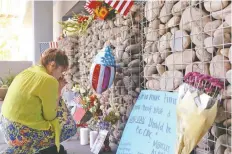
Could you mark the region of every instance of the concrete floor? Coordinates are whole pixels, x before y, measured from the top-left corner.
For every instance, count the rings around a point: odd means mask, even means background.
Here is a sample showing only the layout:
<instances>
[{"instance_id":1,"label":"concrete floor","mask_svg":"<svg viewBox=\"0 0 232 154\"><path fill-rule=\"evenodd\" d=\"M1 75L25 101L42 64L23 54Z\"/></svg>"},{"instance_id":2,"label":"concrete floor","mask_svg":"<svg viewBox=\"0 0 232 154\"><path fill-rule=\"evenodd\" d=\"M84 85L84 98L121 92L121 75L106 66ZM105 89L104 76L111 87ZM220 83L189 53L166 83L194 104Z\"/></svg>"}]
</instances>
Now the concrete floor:
<instances>
[{"instance_id":1,"label":"concrete floor","mask_svg":"<svg viewBox=\"0 0 232 154\"><path fill-rule=\"evenodd\" d=\"M80 145L78 140L74 138L70 140L62 143L62 144L65 148L67 150L68 154L93 154L90 151L89 145L83 146ZM7 144L5 143L3 138L1 133L0 138L0 154L6 147L7 149ZM112 153L103 153L106 154L114 154Z\"/></svg>"},{"instance_id":2,"label":"concrete floor","mask_svg":"<svg viewBox=\"0 0 232 154\"><path fill-rule=\"evenodd\" d=\"M80 145L78 139L77 141L77 137L74 136L73 138L69 140L62 143L61 143L65 148L67 150L68 154L93 154L90 152L90 148L89 145L84 146ZM7 144L5 143L3 135L0 130L0 154L6 147L7 149ZM1 111L1 106L2 102L0 100L0 109ZM103 153L106 154L114 154L112 153Z\"/></svg>"}]
</instances>

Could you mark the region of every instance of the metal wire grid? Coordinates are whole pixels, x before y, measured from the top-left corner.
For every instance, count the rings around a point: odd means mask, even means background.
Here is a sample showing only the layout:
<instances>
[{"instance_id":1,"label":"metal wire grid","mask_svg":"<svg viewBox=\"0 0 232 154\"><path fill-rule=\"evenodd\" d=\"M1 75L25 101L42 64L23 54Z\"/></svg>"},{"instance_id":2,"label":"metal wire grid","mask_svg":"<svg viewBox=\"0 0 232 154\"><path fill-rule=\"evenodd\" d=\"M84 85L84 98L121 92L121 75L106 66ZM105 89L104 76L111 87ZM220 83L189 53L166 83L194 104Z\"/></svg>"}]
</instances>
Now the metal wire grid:
<instances>
[{"instance_id":1,"label":"metal wire grid","mask_svg":"<svg viewBox=\"0 0 232 154\"><path fill-rule=\"evenodd\" d=\"M129 67L127 63L126 65L118 67L116 70L115 80L111 88L106 91L110 91L109 98L109 102L106 107L112 106L110 107L118 107L120 106L116 104L119 104L127 108L128 108L129 105L133 105L134 101L133 100L139 93L134 92L136 88L141 88L140 84L143 77L141 79L140 73L142 68L139 66L133 67ZM129 39L129 43L127 44L131 45L137 43L142 42L142 40L140 40L141 30L141 24L139 23L134 22L134 20L132 14L129 14L132 23L129 27L127 32L125 32L126 30L119 31L117 34L111 35L111 39L116 40L118 36L122 34L127 33L127 38ZM86 87L86 85L90 85L90 78L89 80L90 69L92 62L87 62L84 60L80 61L79 62L79 68L81 76L80 79L80 85ZM128 51L130 57L124 59L116 60L119 65L122 62L126 61L130 62L135 59L139 59L139 61L142 61L141 53L141 49L140 52L136 55L139 57L134 57L131 50ZM130 87L126 87L122 80L127 76L130 80L128 84L129 86ZM123 115L121 113L121 120L126 121L127 121L127 116L125 111ZM137 83L137 84L132 83L132 76L136 76ZM116 57L116 56L115 50L117 49L112 46L114 56ZM89 54L81 52L82 55L85 59L87 55ZM94 53L90 56L92 60L97 53L92 52ZM139 31L137 35L134 35L134 30L136 30L137 29ZM127 101L126 103L125 97L130 98L128 103ZM117 16L113 21L117 20L117 18L123 18ZM132 69L139 69L135 72L133 72ZM110 38L105 38L105 41L110 40ZM93 26L99 22L93 22ZM120 140L116 141L119 145ZM103 92L103 97L105 97ZM121 79L121 83L119 82ZM92 88L87 87L90 89ZM85 66L88 65L88 67ZM127 71L130 70L132 71Z\"/></svg>"},{"instance_id":2,"label":"metal wire grid","mask_svg":"<svg viewBox=\"0 0 232 154\"><path fill-rule=\"evenodd\" d=\"M136 24L140 29L140 33L142 40L141 45L142 43L142 50L139 57L140 61L139 72L141 72L139 76L139 87L143 89L152 89L146 86L147 77L144 73L144 67L154 66L155 65L145 63L142 58L143 56L150 55L154 54L154 52L145 52L146 37L147 33L142 30L149 25L149 21L143 20L140 24ZM183 65L185 66L189 65L193 68L194 66L198 67L200 66L196 64L200 64L209 67L210 62L212 66L213 62L214 63L213 67L216 67L218 63L222 63L224 69L225 63L230 61L224 57L221 61L212 62L206 60L202 60L197 62L193 61L194 60L188 62L184 61L186 57L181 54L181 64L175 63L168 65L172 65L174 71L176 67ZM218 137L212 137L212 133L210 131L207 137L207 135L203 138L204 142L208 147L203 149L198 147L194 153L213 153L214 148ZM195 22L198 22L200 25L200 31L194 34L190 34L191 37L196 36L202 36L205 32L209 33L210 31L212 37L215 30L212 26L208 31L204 31L202 24L204 18L210 18L210 21L213 21L212 12L200 17L200 19L190 21L191 27L192 29L195 25L196 27ZM224 38L222 35L222 43L217 45L213 45L205 47L203 41L199 41L202 43L197 46L191 41L189 49L196 50L205 50L213 48L217 47L219 45L223 45L222 49L228 48L232 43L224 43ZM111 102L123 102L123 95L114 93L120 88L124 88L126 85L116 85L116 82L113 87L109 89L112 93L111 92L110 98ZM84 61L80 63L80 68L85 68L81 70L81 83L85 83L89 81L88 77L89 69L88 67L83 67ZM220 123L213 126L220 132L225 132L226 136L230 136L231 132L231 127L227 126L224 126ZM204 9L203 5L203 1L199 1L198 3L192 4L181 10L181 16L186 8L191 9L196 7L200 9L201 15ZM222 113L227 117L231 117L231 113L227 112L228 110L226 106L225 109ZM170 28L166 28L162 29L158 28L153 30L159 32L163 30L166 32L170 32ZM161 36L160 35L155 43L161 43L164 41L168 42L172 40L170 39L164 40L160 40ZM165 80L171 80L173 82L179 78L176 77L173 79L173 77L169 78L164 75ZM146 2L144 1L139 3L142 10L144 10ZM130 68L126 66L116 71L119 73L125 70ZM224 26L220 28L223 34L226 28L230 28L230 26ZM202 72L206 73L210 72L205 67L201 67ZM214 51L214 53L210 55L210 60L217 54L219 54L219 52ZM205 59L205 57L209 55L207 52L203 52L201 56ZM128 94L135 89L134 87L129 87L127 93ZM231 148L231 144L230 146L229 143L222 144L223 146ZM183 27L183 22L172 26L177 28L181 23ZM166 72L168 69L164 63L161 64L165 69ZM121 73L121 77L117 77L117 80L120 79L122 80L124 76ZM134 74L137 74L132 72L127 75L130 77ZM141 11L141 17L144 18L144 13L145 12ZM184 74L186 70L182 70L178 70ZM176 39L181 38L182 40L184 36L180 37L176 37ZM132 55L127 59L132 60ZM228 84L225 81L225 88ZM231 96L224 96L223 98L230 97ZM170 91L178 90L179 89L174 89ZM157 76L151 78L156 79ZM222 80L226 80L223 76ZM166 16L171 15L171 14L166 14ZM131 50L129 54L131 55ZM173 61L175 60L173 56ZM155 9L157 8L152 8ZM131 28L132 30L132 25ZM174 72L173 75L174 77ZM150 77L152 76L147 76Z\"/></svg>"},{"instance_id":3,"label":"metal wire grid","mask_svg":"<svg viewBox=\"0 0 232 154\"><path fill-rule=\"evenodd\" d=\"M121 104L125 104L125 99L124 101L123 96L127 95L131 95L135 90L135 88L140 88L141 79L140 77L141 67L139 66L134 67L130 67L126 64L116 69L116 72L115 81L111 88L107 90L110 91L110 104L118 103ZM130 25L128 29L125 29L121 31L116 34L112 34L111 38L115 39L122 34L127 31L128 34L127 39L129 39L129 43L128 44L130 45L141 42L143 41L139 40L141 32L140 31L140 23L135 23L131 13L130 15L129 13L130 19L132 24ZM81 74L80 81L81 86L90 84L89 83L90 64L85 61L79 61L80 65L79 65ZM125 76L129 77L131 80L133 76L137 75L137 82L136 86L131 86L127 87L124 85L123 80ZM139 61L142 61L141 53L138 53L136 58L132 53L130 49L128 52L129 56L130 57L126 58L117 61L118 65L124 61L128 61L130 62L135 59L139 59ZM137 30L135 29L139 30L138 34L134 36L134 30ZM112 46L114 56L116 55L115 52L116 48ZM112 19L114 21L118 19L116 18L122 18L121 16L119 17L119 16ZM88 55L83 53L82 52L82 56L86 57ZM96 54L96 53L91 55L92 60ZM93 22L92 26L99 23L97 22ZM116 82L120 80L122 81L122 83L121 84ZM105 41L110 40L110 38L105 38ZM134 73L133 69L138 69ZM122 89L124 89L124 92L121 92ZM87 68L85 65L89 65ZM132 80L128 82L133 82ZM133 103L131 99L131 104Z\"/></svg>"},{"instance_id":4,"label":"metal wire grid","mask_svg":"<svg viewBox=\"0 0 232 154\"><path fill-rule=\"evenodd\" d=\"M180 61L177 61L173 55L172 60L173 63L169 63L170 68L174 70L179 70L184 75L188 72L184 69L177 68L181 66L185 67L189 65L191 72L196 67L201 70L201 73L209 73L209 67L210 63L214 72L216 71L218 65L222 65L223 69L226 65L230 65L230 60L223 55L223 59L215 61L210 61L214 56L220 54L220 49L217 49L218 46L222 46L221 50L225 50L231 46L231 40L226 42L224 38L224 32L228 32L228 28L232 27L226 24L221 27L215 29L212 25L209 29L204 29L203 20L207 18L211 21L215 20L212 16L212 12L208 12L204 15L203 11L206 12L204 5L204 1L200 0L195 3L190 3L194 1L189 0L190 4L186 7L181 7L180 14L183 15L184 10L190 9L190 14L195 7L200 11L200 17L191 17L197 20L190 20L191 30L197 26L198 26L199 30L197 33L192 33L186 32L191 37L191 42L187 50L196 50L194 51L213 49L212 55L206 51L199 56L204 59L201 60L195 56L197 60L191 59L190 57L191 61L186 61L187 57L181 53ZM231 150L231 135L231 128L230 124L225 126L222 123L225 119L222 122L216 123L214 125L204 137L200 143L196 148L192 153L213 154L213 153L218 154L224 153L224 150L227 148ZM144 80L141 84L143 89L166 90L166 86L174 85L177 80L182 80L182 78L175 77L175 73L173 71L171 77L160 75L156 72L154 76L146 76L144 69L141 73L141 76L144 76ZM216 29L220 31L221 41L222 42L216 45L211 44L208 46L204 46L204 38L209 37L209 35L205 35L205 32L210 33L212 37ZM146 82L148 81L147 78L151 78L156 80L160 81L160 76L165 79L165 84L166 84L164 89L158 88L154 88L147 86ZM142 56L149 56L153 55L156 51L147 52L145 47L146 43L146 37L147 33L145 31L141 31L141 36L143 37L142 50ZM225 106L223 109L220 102L218 114L223 114L226 119L231 121L231 113L227 108L229 107ZM230 139L225 140L221 143L222 151L216 151L214 146L218 146L219 141L217 141L218 137L223 134ZM145 19L141 24L142 29L149 27L149 23L145 17L144 12L141 12L141 16ZM157 44L156 46L160 44L165 41L169 43L172 39L162 40L159 34L157 41L152 42ZM157 67L153 63L147 64L143 61L141 61L141 68L150 67ZM170 32L170 28L164 27L166 28L160 29L158 28L148 32L159 32L164 30L165 33ZM223 75L218 75L217 73L217 77L224 81L225 88L224 90L225 92L228 85L228 83ZM192 41L192 40L196 35L200 40L200 44L196 45ZM167 66L167 62L163 61L162 60L161 64L165 69L165 71L169 71ZM160 16L153 20L159 19L166 16L173 16L172 13L167 13L167 11L165 16ZM183 21L171 27L183 27ZM232 98L224 93L221 102L225 101L225 98ZM218 134L212 136L212 129L216 129ZM171 50L169 46L166 48L173 53L175 54L179 51ZM183 40L186 35L179 37L174 38ZM176 91L179 89L177 87L167 91ZM146 3L144 0L141 7L145 8ZM195 52L191 52L192 54L187 56L193 57ZM172 0L173 4L178 1ZM168 0L167 2L171 3L171 0ZM151 9L159 9L155 7ZM187 0L182 2L187 3ZM174 32L178 29L174 29L173 28ZM226 72L223 70L224 75ZM150 9L146 11L151 11ZM196 14L191 14L193 16ZM223 17L223 10L222 15Z\"/></svg>"}]
</instances>

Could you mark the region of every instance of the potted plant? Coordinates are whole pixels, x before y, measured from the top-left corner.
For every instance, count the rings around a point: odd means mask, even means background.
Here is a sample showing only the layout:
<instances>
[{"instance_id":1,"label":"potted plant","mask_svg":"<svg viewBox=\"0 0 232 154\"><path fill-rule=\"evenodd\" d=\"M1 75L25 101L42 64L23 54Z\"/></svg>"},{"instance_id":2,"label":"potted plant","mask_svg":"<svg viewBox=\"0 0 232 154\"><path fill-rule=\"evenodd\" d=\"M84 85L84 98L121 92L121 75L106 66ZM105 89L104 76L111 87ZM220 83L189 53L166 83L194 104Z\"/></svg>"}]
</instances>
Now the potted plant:
<instances>
[{"instance_id":1,"label":"potted plant","mask_svg":"<svg viewBox=\"0 0 232 154\"><path fill-rule=\"evenodd\" d=\"M10 86L13 81L15 77L14 75L10 75L5 78L4 79L0 77L0 100L4 100L5 97L9 86Z\"/></svg>"}]
</instances>

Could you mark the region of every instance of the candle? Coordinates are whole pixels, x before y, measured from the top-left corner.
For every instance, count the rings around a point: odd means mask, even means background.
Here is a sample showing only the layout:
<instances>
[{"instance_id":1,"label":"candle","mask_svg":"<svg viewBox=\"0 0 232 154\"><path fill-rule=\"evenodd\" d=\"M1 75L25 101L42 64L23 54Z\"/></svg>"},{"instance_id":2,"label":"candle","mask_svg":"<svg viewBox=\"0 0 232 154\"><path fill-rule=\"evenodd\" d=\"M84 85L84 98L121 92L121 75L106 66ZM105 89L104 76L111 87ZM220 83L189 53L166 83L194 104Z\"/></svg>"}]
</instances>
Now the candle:
<instances>
[{"instance_id":1,"label":"candle","mask_svg":"<svg viewBox=\"0 0 232 154\"><path fill-rule=\"evenodd\" d=\"M80 144L83 145L87 145L88 143L89 133L89 129L87 128L80 128Z\"/></svg>"},{"instance_id":2,"label":"candle","mask_svg":"<svg viewBox=\"0 0 232 154\"><path fill-rule=\"evenodd\" d=\"M90 147L91 149L97 137L98 133L97 131L90 131Z\"/></svg>"}]
</instances>

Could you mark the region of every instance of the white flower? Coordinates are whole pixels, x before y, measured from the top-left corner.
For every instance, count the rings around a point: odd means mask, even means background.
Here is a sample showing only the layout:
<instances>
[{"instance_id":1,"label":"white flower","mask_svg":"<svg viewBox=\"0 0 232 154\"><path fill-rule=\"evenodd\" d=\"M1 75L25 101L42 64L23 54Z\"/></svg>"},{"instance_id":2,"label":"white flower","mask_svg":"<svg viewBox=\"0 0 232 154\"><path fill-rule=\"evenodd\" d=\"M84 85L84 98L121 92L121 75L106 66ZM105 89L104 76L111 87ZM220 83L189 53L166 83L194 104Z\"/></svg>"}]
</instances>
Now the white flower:
<instances>
[{"instance_id":1,"label":"white flower","mask_svg":"<svg viewBox=\"0 0 232 154\"><path fill-rule=\"evenodd\" d=\"M85 98L86 102L89 102L91 100L89 99L91 98L87 97Z\"/></svg>"},{"instance_id":2,"label":"white flower","mask_svg":"<svg viewBox=\"0 0 232 154\"><path fill-rule=\"evenodd\" d=\"M98 105L98 104L96 100L94 102L95 107L96 106Z\"/></svg>"},{"instance_id":3,"label":"white flower","mask_svg":"<svg viewBox=\"0 0 232 154\"><path fill-rule=\"evenodd\" d=\"M102 111L104 109L104 105L101 105L100 108Z\"/></svg>"},{"instance_id":4,"label":"white flower","mask_svg":"<svg viewBox=\"0 0 232 154\"><path fill-rule=\"evenodd\" d=\"M90 108L89 111L92 112L93 112L93 108Z\"/></svg>"},{"instance_id":5,"label":"white flower","mask_svg":"<svg viewBox=\"0 0 232 154\"><path fill-rule=\"evenodd\" d=\"M81 88L80 89L80 93L83 94L85 93L85 89Z\"/></svg>"},{"instance_id":6,"label":"white flower","mask_svg":"<svg viewBox=\"0 0 232 154\"><path fill-rule=\"evenodd\" d=\"M74 92L78 92L79 90L77 87L73 87L72 90Z\"/></svg>"},{"instance_id":7,"label":"white flower","mask_svg":"<svg viewBox=\"0 0 232 154\"><path fill-rule=\"evenodd\" d=\"M117 112L116 111L115 116L119 117L121 115L119 114L121 113Z\"/></svg>"}]
</instances>

